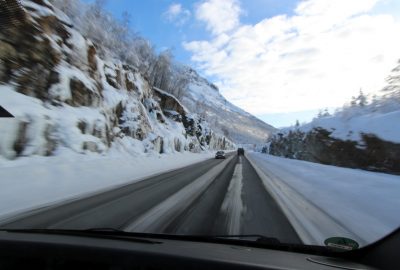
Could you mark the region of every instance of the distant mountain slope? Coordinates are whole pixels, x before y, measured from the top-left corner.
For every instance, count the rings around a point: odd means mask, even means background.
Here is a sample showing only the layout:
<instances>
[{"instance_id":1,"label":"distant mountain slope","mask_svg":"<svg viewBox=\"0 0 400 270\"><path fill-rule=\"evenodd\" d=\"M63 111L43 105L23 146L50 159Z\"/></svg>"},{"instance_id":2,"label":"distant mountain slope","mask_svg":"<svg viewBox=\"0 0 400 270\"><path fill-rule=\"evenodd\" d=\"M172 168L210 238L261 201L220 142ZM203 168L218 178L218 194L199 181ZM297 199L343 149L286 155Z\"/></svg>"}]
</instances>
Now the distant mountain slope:
<instances>
[{"instance_id":1,"label":"distant mountain slope","mask_svg":"<svg viewBox=\"0 0 400 270\"><path fill-rule=\"evenodd\" d=\"M267 140L276 130L273 126L269 125L247 112L239 108L228 101L221 95L217 87L209 82L195 71L188 67L181 67L181 71L187 74L189 81L187 90L180 99L185 106L191 111L199 114L204 117L206 121L210 124L211 128L217 132L219 132L238 144L261 144L266 142Z\"/></svg>"}]
</instances>

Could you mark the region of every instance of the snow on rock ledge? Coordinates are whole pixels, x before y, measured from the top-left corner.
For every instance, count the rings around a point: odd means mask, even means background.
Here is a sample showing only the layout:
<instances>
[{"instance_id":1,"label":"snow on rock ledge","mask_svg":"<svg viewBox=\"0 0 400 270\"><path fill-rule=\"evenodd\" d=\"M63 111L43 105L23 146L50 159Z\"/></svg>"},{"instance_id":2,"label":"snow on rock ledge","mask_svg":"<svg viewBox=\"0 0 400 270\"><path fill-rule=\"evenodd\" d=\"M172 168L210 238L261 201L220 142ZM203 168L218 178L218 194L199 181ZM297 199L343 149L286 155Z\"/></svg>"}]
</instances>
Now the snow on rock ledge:
<instances>
[{"instance_id":1,"label":"snow on rock ledge","mask_svg":"<svg viewBox=\"0 0 400 270\"><path fill-rule=\"evenodd\" d=\"M103 59L96 53L96 46L73 28L65 14L56 9L47 1L23 1L23 6L16 10L8 11L12 19L0 30L0 103L15 115L16 119L6 125L1 125L1 134L7 134L0 137L0 155L9 159L20 156L60 154L61 149L67 148L79 153L94 152L106 154L112 147L135 155L149 152L166 153L188 151L197 152L209 149L227 149L232 147L232 143L223 137L213 133L205 122L195 115L191 115L175 98L159 91L152 89L148 81L134 68L112 59Z\"/></svg>"}]
</instances>

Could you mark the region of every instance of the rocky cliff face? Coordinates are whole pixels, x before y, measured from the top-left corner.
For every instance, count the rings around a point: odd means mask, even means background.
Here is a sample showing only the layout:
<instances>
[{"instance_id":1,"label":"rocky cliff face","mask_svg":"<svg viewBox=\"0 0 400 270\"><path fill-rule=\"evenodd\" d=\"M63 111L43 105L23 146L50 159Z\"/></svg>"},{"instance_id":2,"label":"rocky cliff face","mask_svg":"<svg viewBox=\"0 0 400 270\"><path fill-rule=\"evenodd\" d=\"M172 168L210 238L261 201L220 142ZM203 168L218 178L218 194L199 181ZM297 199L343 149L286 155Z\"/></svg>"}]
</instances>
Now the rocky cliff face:
<instances>
[{"instance_id":1,"label":"rocky cliff face","mask_svg":"<svg viewBox=\"0 0 400 270\"><path fill-rule=\"evenodd\" d=\"M268 148L265 148L265 152L268 152L273 155L331 165L369 170L389 173L400 174L400 144L384 140L373 134L361 134L361 140L357 141L351 140L344 140L330 136L332 132L322 128L315 128L310 131L304 132L297 130L290 131L286 134L280 133L271 138Z\"/></svg>"},{"instance_id":2,"label":"rocky cliff face","mask_svg":"<svg viewBox=\"0 0 400 270\"><path fill-rule=\"evenodd\" d=\"M23 1L22 5L16 0L7 0L8 5L2 6L1 15L2 20L0 35L0 104L16 115L16 120L6 127L2 127L2 134L8 134L0 139L0 154L8 158L23 155L52 155L63 149L67 149L81 153L88 151L103 153L114 147L134 153L153 151L159 153L190 151L196 152L207 149L228 149L234 145L223 136L217 135L210 129L205 121L190 113L179 101L172 96L152 88L148 81L137 70L114 59L103 59L98 55L96 45L76 31L68 18L45 0Z\"/></svg>"}]
</instances>

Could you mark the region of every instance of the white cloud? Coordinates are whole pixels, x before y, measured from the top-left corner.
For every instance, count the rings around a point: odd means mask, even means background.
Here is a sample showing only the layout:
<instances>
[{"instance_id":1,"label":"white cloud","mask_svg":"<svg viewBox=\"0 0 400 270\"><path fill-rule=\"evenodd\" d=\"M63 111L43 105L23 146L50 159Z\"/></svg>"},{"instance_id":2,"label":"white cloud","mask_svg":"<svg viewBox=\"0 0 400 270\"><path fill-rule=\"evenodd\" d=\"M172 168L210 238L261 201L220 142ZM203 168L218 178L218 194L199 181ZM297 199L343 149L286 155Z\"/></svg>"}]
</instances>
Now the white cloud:
<instances>
[{"instance_id":1,"label":"white cloud","mask_svg":"<svg viewBox=\"0 0 400 270\"><path fill-rule=\"evenodd\" d=\"M179 26L185 24L189 19L192 13L188 10L183 8L181 4L177 3L172 3L168 8L166 12L164 12L163 17L169 22L175 23L175 24Z\"/></svg>"},{"instance_id":2,"label":"white cloud","mask_svg":"<svg viewBox=\"0 0 400 270\"><path fill-rule=\"evenodd\" d=\"M193 53L192 59L208 75L217 76L222 93L237 105L255 114L291 112L321 108L341 106L362 88L365 92L377 91L383 86L385 78L400 56L400 24L391 14L377 14L373 12L377 0L310 0L299 3L293 16L283 15L265 19L254 25L243 25L237 21L227 28L219 27L217 23L210 19L206 26L216 35L209 41L194 41L183 44L186 49ZM239 18L239 10L234 17ZM220 24L224 24L222 18Z\"/></svg>"},{"instance_id":3,"label":"white cloud","mask_svg":"<svg viewBox=\"0 0 400 270\"><path fill-rule=\"evenodd\" d=\"M370 11L376 4L379 0L354 0L350 1L344 0L334 0L336 1L328 0L310 0L306 1L299 3L295 10L297 14L308 16L314 16L319 15L340 17L344 18L361 13Z\"/></svg>"},{"instance_id":4,"label":"white cloud","mask_svg":"<svg viewBox=\"0 0 400 270\"><path fill-rule=\"evenodd\" d=\"M211 31L214 34L220 34L228 31L233 29L239 25L239 18L241 11L239 4L237 0L206 0L198 3L195 14L197 19L205 23L207 30Z\"/></svg>"}]
</instances>

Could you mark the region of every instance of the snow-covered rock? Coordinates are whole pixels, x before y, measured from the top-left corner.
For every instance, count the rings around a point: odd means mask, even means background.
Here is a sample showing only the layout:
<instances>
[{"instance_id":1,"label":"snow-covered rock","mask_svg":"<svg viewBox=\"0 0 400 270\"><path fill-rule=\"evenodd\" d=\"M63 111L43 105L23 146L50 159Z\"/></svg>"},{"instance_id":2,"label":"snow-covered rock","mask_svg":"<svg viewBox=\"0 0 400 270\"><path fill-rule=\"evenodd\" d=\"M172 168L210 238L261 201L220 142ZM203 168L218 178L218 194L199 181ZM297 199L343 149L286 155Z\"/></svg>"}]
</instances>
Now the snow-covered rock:
<instances>
[{"instance_id":1,"label":"snow-covered rock","mask_svg":"<svg viewBox=\"0 0 400 270\"><path fill-rule=\"evenodd\" d=\"M104 59L97 53L96 44L84 37L74 28L66 15L52 6L49 1L22 1L22 6L15 0L16 9L11 9L11 5L5 6L11 10L4 11L11 19L0 30L0 104L17 117L12 124L0 125L0 133L8 136L0 136L0 155L9 158L34 155L54 155L59 153L60 149L67 148L79 153L95 152L106 153L113 147L136 155L149 152L168 153L188 151L195 152L210 149L230 149L234 145L224 136L220 136L209 128L207 122L192 114L174 97L153 89L145 77L140 74L136 68L126 65L115 59Z\"/></svg>"}]
</instances>

